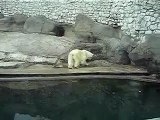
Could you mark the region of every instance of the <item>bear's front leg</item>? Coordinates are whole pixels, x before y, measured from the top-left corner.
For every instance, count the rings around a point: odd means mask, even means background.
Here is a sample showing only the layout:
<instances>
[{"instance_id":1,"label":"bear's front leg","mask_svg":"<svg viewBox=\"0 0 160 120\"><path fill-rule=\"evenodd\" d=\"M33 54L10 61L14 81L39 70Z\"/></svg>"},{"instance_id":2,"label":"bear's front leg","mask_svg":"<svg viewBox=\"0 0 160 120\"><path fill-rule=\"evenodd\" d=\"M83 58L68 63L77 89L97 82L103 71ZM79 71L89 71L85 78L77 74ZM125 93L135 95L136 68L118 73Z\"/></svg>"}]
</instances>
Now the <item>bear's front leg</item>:
<instances>
[{"instance_id":1,"label":"bear's front leg","mask_svg":"<svg viewBox=\"0 0 160 120\"><path fill-rule=\"evenodd\" d=\"M74 67L78 69L80 64L79 60L75 60Z\"/></svg>"},{"instance_id":2,"label":"bear's front leg","mask_svg":"<svg viewBox=\"0 0 160 120\"><path fill-rule=\"evenodd\" d=\"M88 66L89 65L86 61L86 60L80 62L82 63L80 64Z\"/></svg>"},{"instance_id":3,"label":"bear's front leg","mask_svg":"<svg viewBox=\"0 0 160 120\"><path fill-rule=\"evenodd\" d=\"M69 56L68 57L68 67L69 69L73 69L74 63L74 61L71 55Z\"/></svg>"},{"instance_id":4,"label":"bear's front leg","mask_svg":"<svg viewBox=\"0 0 160 120\"><path fill-rule=\"evenodd\" d=\"M73 69L73 67L72 66L68 66L68 69Z\"/></svg>"},{"instance_id":5,"label":"bear's front leg","mask_svg":"<svg viewBox=\"0 0 160 120\"><path fill-rule=\"evenodd\" d=\"M74 61L72 60L68 62L68 67L69 69L73 69Z\"/></svg>"}]
</instances>

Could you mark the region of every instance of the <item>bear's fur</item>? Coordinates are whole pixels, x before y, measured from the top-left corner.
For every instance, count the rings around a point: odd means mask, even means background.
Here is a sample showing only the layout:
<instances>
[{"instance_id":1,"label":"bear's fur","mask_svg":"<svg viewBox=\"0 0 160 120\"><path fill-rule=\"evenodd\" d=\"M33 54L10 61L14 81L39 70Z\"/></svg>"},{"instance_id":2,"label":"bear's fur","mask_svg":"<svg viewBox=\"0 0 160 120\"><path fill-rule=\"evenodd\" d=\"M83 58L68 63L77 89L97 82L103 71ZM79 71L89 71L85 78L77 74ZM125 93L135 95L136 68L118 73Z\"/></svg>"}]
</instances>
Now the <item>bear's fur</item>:
<instances>
[{"instance_id":1,"label":"bear's fur","mask_svg":"<svg viewBox=\"0 0 160 120\"><path fill-rule=\"evenodd\" d=\"M71 51L68 56L68 67L69 69L76 68L77 68L81 65L79 64L84 65L88 65L86 61L87 59L91 59L93 56L94 55L90 52L86 50L83 50L75 49Z\"/></svg>"}]
</instances>

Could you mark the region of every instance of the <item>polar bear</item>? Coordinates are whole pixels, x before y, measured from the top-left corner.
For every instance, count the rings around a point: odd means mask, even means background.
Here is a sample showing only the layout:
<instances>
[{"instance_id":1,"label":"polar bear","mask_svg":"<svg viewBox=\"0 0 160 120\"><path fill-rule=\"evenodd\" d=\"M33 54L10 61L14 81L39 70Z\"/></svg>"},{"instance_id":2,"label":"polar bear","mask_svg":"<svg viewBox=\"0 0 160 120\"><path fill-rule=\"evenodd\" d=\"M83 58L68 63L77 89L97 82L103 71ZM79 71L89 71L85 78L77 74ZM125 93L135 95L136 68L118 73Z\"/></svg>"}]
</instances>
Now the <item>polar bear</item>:
<instances>
[{"instance_id":1,"label":"polar bear","mask_svg":"<svg viewBox=\"0 0 160 120\"><path fill-rule=\"evenodd\" d=\"M86 61L87 59L91 59L93 56L94 55L90 52L86 50L83 50L75 49L71 51L68 56L68 68L70 69L74 68L78 68L80 65L80 64L84 65L88 65Z\"/></svg>"}]
</instances>

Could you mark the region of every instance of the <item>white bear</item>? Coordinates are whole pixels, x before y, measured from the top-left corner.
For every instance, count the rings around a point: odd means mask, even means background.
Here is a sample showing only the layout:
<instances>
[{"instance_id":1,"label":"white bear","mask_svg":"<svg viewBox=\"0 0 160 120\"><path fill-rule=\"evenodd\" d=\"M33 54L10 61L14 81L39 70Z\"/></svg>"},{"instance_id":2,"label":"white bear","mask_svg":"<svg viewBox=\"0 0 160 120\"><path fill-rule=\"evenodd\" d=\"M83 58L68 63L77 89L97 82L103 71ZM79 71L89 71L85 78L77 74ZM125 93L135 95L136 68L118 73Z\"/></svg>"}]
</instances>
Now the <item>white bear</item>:
<instances>
[{"instance_id":1,"label":"white bear","mask_svg":"<svg viewBox=\"0 0 160 120\"><path fill-rule=\"evenodd\" d=\"M86 61L87 59L91 59L93 56L94 55L90 52L86 50L83 50L75 49L71 51L68 56L68 68L70 69L74 68L78 68L80 65L80 64L84 65L88 65Z\"/></svg>"}]
</instances>

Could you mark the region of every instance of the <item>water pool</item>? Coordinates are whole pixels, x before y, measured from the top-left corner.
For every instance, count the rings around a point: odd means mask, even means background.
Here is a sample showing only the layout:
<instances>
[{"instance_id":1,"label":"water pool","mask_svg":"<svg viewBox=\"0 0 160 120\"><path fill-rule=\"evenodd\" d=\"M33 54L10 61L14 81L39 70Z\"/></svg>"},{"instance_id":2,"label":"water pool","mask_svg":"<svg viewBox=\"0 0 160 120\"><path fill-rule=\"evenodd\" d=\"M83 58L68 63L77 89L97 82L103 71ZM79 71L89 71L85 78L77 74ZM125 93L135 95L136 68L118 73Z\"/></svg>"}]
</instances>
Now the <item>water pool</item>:
<instances>
[{"instance_id":1,"label":"water pool","mask_svg":"<svg viewBox=\"0 0 160 120\"><path fill-rule=\"evenodd\" d=\"M28 82L30 81L14 82L1 82L0 87L0 120L144 120L153 118L160 117L160 84L153 83L139 82L130 80L98 79L77 79L79 80L57 81L43 81L35 82L37 81Z\"/></svg>"}]
</instances>

